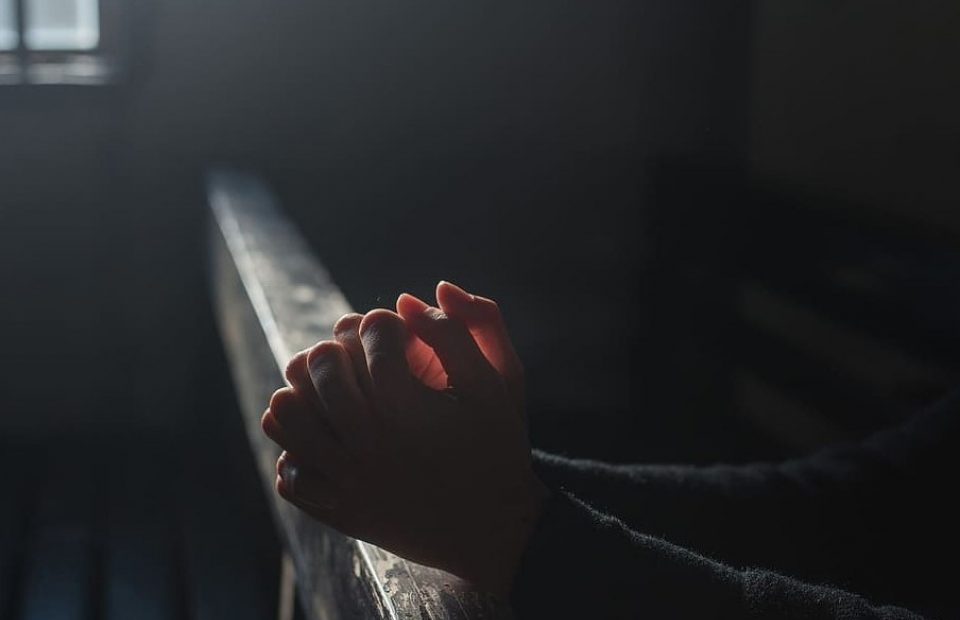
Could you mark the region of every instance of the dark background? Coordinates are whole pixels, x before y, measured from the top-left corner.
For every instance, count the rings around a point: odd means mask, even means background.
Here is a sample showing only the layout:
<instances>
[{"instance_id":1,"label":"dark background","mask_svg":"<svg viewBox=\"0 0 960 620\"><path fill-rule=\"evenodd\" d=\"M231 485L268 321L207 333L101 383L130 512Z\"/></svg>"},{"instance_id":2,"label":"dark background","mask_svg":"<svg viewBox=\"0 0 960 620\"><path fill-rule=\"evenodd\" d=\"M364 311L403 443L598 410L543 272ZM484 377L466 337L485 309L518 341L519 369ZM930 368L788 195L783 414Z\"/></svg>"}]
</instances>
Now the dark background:
<instances>
[{"instance_id":1,"label":"dark background","mask_svg":"<svg viewBox=\"0 0 960 620\"><path fill-rule=\"evenodd\" d=\"M0 85L0 490L0 618L260 618L275 610L279 548L249 455L208 296L204 173L213 165L230 165L264 176L357 310L390 305L402 290L428 296L441 277L499 300L527 369L533 444L567 454L623 461L739 461L795 454L899 420L960 379L960 209L960 3L943 1L529 0L525 2L104 0L111 57L122 69L115 82L99 86Z\"/></svg>"},{"instance_id":2,"label":"dark background","mask_svg":"<svg viewBox=\"0 0 960 620\"><path fill-rule=\"evenodd\" d=\"M216 162L234 165L266 176L358 310L390 304L403 289L427 295L440 277L500 299L529 369L535 438L548 448L627 459L710 459L779 452L817 443L817 434L792 444L757 431L755 421L736 415L727 377L705 358L701 335L713 331L723 291L701 286L742 242L710 243L710 221L719 219L741 232L761 225L738 209L748 203L774 219L794 203L812 207L810 240L837 213L856 231L879 221L885 238L921 239L920 248L950 246L959 231L957 171L960 157L958 8L955 2L727 2L683 0L440 4L141 0L125 9L130 45L119 50L126 69L115 85L80 87L0 87L0 281L3 285L0 427L6 436L141 434L149 438L187 433L205 416L221 416L204 393L224 389L223 364L209 314L203 260L203 171ZM678 189L713 187L719 169L724 189L705 191L676 208ZM754 188L763 186L772 197L754 201Z\"/></svg>"}]
</instances>

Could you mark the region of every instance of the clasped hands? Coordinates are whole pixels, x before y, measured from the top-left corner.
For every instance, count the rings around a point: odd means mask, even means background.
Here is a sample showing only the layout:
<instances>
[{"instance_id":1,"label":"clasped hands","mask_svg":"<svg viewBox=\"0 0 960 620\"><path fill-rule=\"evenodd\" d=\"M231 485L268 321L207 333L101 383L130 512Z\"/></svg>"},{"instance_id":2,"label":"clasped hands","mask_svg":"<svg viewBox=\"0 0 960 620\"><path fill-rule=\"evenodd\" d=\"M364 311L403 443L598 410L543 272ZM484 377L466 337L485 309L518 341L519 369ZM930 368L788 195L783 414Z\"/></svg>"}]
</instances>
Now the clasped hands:
<instances>
[{"instance_id":1,"label":"clasped hands","mask_svg":"<svg viewBox=\"0 0 960 620\"><path fill-rule=\"evenodd\" d=\"M532 471L524 414L522 369L496 304L443 281L436 287L437 308L405 293L397 300L396 313L384 309L341 317L332 338L294 356L285 373L290 386L275 392L261 422L264 432L284 450L277 464L276 489L279 495L317 519L350 536L367 541L408 559L451 572L495 594L507 595L546 492Z\"/></svg>"}]
</instances>

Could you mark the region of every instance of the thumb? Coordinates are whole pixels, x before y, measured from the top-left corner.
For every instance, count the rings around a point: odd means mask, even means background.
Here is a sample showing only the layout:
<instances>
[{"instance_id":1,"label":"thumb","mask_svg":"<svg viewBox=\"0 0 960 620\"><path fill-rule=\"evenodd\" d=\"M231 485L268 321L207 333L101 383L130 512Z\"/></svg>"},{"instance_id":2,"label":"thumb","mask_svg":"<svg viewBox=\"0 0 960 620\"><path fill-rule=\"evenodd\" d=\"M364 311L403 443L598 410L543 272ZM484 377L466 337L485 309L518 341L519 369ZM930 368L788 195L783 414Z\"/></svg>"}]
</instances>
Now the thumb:
<instances>
[{"instance_id":1,"label":"thumb","mask_svg":"<svg viewBox=\"0 0 960 620\"><path fill-rule=\"evenodd\" d=\"M473 295L449 282L441 281L436 288L437 301L444 313L461 321L465 324L487 359L506 381L510 390L522 399L524 382L524 370L507 330L497 303L493 300Z\"/></svg>"},{"instance_id":2,"label":"thumb","mask_svg":"<svg viewBox=\"0 0 960 620\"><path fill-rule=\"evenodd\" d=\"M481 351L466 326L459 320L446 315L438 309L429 306L414 296L405 293L397 300L397 310L410 327L411 331L434 350L452 386L465 393L477 396L491 393L501 381L496 370L490 364Z\"/></svg>"}]
</instances>

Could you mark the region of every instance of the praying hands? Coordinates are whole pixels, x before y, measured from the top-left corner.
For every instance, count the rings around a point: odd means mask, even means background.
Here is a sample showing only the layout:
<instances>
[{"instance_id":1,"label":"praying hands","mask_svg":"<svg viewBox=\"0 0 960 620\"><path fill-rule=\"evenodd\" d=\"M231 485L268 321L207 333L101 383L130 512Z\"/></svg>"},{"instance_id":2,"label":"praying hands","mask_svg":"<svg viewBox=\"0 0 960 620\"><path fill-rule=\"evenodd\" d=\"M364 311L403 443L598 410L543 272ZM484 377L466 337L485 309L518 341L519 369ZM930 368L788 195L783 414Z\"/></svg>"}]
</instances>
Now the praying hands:
<instances>
[{"instance_id":1,"label":"praying hands","mask_svg":"<svg viewBox=\"0 0 960 620\"><path fill-rule=\"evenodd\" d=\"M290 386L275 392L261 422L264 432L284 450L277 464L277 493L312 516L349 536L365 540L406 558L451 572L495 594L506 595L547 493L533 472L524 416L522 369L496 304L442 281L436 290L437 308L407 294L399 296L395 313L384 309L343 316L334 328L334 337L294 356L285 372Z\"/></svg>"}]
</instances>

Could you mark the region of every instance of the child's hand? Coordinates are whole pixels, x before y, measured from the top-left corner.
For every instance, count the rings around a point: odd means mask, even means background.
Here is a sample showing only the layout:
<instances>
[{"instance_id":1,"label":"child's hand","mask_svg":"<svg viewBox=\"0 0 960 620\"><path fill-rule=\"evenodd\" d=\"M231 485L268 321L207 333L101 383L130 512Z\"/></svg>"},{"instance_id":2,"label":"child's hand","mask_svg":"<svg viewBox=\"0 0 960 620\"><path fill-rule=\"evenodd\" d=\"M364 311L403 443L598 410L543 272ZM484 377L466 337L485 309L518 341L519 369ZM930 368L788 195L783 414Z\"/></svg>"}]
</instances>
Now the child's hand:
<instances>
[{"instance_id":1,"label":"child's hand","mask_svg":"<svg viewBox=\"0 0 960 620\"><path fill-rule=\"evenodd\" d=\"M336 342L323 342L295 357L286 371L292 387L277 391L263 420L263 431L286 450L278 462L277 490L284 498L342 532L373 543L409 559L447 570L494 592L506 595L538 512L544 491L530 467L530 452L522 411L522 372L495 304L442 282L436 295L444 313L407 294L398 299L399 315L385 310L343 317L335 329Z\"/></svg>"}]
</instances>

